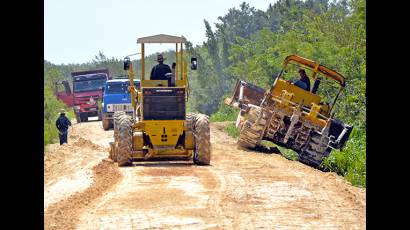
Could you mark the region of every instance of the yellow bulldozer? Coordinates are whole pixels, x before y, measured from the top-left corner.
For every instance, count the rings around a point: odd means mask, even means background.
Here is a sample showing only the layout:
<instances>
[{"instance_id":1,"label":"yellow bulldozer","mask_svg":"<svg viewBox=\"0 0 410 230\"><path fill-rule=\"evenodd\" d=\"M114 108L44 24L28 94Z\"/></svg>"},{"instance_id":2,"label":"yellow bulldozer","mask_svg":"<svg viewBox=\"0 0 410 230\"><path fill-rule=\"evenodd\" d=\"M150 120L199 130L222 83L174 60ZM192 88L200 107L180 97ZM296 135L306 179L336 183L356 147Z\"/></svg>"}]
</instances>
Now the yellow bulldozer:
<instances>
[{"instance_id":1,"label":"yellow bulldozer","mask_svg":"<svg viewBox=\"0 0 410 230\"><path fill-rule=\"evenodd\" d=\"M201 165L209 165L211 158L211 150L209 120L205 114L186 114L186 103L188 99L188 93L187 63L184 59L184 46L186 38L161 34L139 38L136 42L141 45L141 78L139 91L134 84L134 70L129 55L124 60L124 70L128 71L130 83L129 91L131 96L133 111L133 117L129 116L122 112L115 112L114 117L114 142L110 142L110 158L117 162L119 166L131 165L133 161L159 159L188 159L192 157L194 164ZM145 45L153 43L162 44L175 43L175 55L174 71L166 74L164 79L145 79ZM197 58L191 58L191 70L197 70Z\"/></svg>"},{"instance_id":2,"label":"yellow bulldozer","mask_svg":"<svg viewBox=\"0 0 410 230\"><path fill-rule=\"evenodd\" d=\"M318 168L325 157L329 155L332 149L342 149L350 135L352 127L334 118L333 110L336 102L345 85L345 77L335 71L324 66L317 62L295 55L290 55L285 58L282 70L276 77L269 90L263 89L254 85L238 79L232 96L225 99L226 104L240 109L235 127L241 130L237 144L242 147L252 149L260 147L262 140L270 141L279 146L294 150L298 153L299 161L311 166ZM290 79L299 73L308 79L301 82L302 76L294 82ZM312 80L313 86L309 87Z\"/></svg>"}]
</instances>

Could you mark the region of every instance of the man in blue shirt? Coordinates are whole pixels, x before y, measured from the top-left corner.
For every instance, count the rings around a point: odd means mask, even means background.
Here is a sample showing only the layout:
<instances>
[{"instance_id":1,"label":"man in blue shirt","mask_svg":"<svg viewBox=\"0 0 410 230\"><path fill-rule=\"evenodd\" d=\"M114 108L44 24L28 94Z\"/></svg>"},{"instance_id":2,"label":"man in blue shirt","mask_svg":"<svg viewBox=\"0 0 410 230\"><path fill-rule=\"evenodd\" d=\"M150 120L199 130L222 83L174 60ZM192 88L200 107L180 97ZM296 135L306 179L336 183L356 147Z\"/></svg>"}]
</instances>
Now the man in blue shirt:
<instances>
[{"instance_id":1,"label":"man in blue shirt","mask_svg":"<svg viewBox=\"0 0 410 230\"><path fill-rule=\"evenodd\" d=\"M307 91L310 91L310 82L309 78L306 73L304 69L301 69L298 71L300 75L300 79L293 84Z\"/></svg>"},{"instance_id":2,"label":"man in blue shirt","mask_svg":"<svg viewBox=\"0 0 410 230\"><path fill-rule=\"evenodd\" d=\"M61 145L64 143L68 143L67 141L68 131L68 127L71 126L71 122L70 121L65 115L65 110L63 109L60 110L60 115L56 122L56 126L59 131L60 146Z\"/></svg>"}]
</instances>

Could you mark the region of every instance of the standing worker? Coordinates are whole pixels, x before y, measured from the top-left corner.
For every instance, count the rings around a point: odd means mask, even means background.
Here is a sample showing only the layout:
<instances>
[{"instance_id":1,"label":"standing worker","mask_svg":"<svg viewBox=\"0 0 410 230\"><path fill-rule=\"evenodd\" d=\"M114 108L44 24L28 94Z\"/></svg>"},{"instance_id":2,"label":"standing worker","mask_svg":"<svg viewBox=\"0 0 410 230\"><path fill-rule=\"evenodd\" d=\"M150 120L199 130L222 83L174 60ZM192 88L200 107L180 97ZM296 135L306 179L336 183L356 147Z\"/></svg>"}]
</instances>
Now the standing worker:
<instances>
[{"instance_id":1,"label":"standing worker","mask_svg":"<svg viewBox=\"0 0 410 230\"><path fill-rule=\"evenodd\" d=\"M60 146L61 145L64 143L68 143L67 141L68 131L68 127L71 126L71 122L70 121L65 115L65 110L63 109L60 110L60 115L56 122L56 126L59 131Z\"/></svg>"}]
</instances>

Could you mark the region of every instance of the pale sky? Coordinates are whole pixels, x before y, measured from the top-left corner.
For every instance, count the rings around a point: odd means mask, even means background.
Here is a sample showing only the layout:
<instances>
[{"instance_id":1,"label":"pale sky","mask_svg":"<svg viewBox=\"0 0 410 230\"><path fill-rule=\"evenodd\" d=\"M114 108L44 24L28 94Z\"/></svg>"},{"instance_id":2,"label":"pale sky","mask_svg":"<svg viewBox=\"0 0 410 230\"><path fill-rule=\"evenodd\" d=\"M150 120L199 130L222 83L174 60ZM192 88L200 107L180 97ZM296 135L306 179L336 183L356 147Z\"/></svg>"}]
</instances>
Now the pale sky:
<instances>
[{"instance_id":1,"label":"pale sky","mask_svg":"<svg viewBox=\"0 0 410 230\"><path fill-rule=\"evenodd\" d=\"M218 22L217 18L228 13L229 9L234 7L238 9L243 0L132 0L44 0L44 59L56 64L80 63L91 61L100 50L108 57L122 58L129 54L141 51L136 43L137 38L159 34L166 34L185 37L195 45L201 45L206 38L205 33L204 19L208 20L215 31L214 23ZM268 7L269 3L273 4L277 0L247 0L251 7L265 11ZM172 48L168 44L158 48L154 47L146 52L151 53Z\"/></svg>"}]
</instances>

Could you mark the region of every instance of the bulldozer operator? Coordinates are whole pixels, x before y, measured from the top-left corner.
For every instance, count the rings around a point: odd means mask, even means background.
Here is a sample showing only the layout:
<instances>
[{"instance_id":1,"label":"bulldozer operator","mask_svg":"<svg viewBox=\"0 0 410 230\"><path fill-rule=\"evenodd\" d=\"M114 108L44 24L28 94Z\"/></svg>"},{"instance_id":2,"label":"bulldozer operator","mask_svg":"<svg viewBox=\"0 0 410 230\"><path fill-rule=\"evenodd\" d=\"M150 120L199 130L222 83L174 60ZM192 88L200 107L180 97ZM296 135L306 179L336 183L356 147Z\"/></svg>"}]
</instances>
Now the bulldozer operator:
<instances>
[{"instance_id":1,"label":"bulldozer operator","mask_svg":"<svg viewBox=\"0 0 410 230\"><path fill-rule=\"evenodd\" d=\"M158 64L153 67L151 71L150 80L168 80L167 76L165 75L168 73L172 73L171 69L168 65L163 63L164 59L165 60L162 54L158 54L157 58Z\"/></svg>"},{"instance_id":2,"label":"bulldozer operator","mask_svg":"<svg viewBox=\"0 0 410 230\"><path fill-rule=\"evenodd\" d=\"M299 71L300 79L293 84L307 91L310 91L310 82L309 78L306 73L304 69L300 69Z\"/></svg>"}]
</instances>

